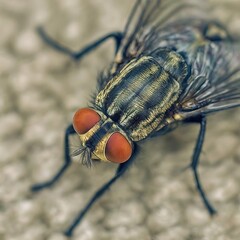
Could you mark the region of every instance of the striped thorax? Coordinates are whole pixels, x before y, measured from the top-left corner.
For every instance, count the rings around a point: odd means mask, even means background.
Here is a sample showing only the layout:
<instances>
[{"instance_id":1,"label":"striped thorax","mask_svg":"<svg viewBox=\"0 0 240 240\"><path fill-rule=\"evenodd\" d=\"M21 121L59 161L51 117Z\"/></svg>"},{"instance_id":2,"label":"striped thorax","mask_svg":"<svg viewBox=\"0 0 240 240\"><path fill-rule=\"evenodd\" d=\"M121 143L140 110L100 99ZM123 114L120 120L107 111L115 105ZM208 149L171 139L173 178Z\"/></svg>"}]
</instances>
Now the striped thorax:
<instances>
[{"instance_id":1,"label":"striped thorax","mask_svg":"<svg viewBox=\"0 0 240 240\"><path fill-rule=\"evenodd\" d=\"M149 136L160 124L165 114L176 101L181 91L179 81L181 81L187 76L187 65L181 56L175 52L165 49L164 52L160 51L161 56L157 53L153 53L154 56L145 56L131 61L112 79L105 86L98 94L95 101L96 105L106 113L115 123L121 127L132 141L139 141ZM177 78L174 73L181 71L182 74Z\"/></svg>"}]
</instances>

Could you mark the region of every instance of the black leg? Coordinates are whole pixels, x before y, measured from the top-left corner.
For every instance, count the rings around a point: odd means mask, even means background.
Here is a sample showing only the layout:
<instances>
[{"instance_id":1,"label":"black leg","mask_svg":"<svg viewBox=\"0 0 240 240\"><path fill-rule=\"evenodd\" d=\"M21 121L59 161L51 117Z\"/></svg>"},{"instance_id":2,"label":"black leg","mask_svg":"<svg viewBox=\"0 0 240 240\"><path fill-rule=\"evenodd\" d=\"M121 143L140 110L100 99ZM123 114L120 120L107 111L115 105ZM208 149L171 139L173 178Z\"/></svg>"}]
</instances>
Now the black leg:
<instances>
[{"instance_id":1,"label":"black leg","mask_svg":"<svg viewBox=\"0 0 240 240\"><path fill-rule=\"evenodd\" d=\"M64 46L60 44L47 35L45 31L40 27L37 30L43 41L56 50L65 54L68 55L75 60L79 60L85 55L93 50L108 39L113 38L115 42L115 53L118 51L123 35L121 32L113 32L108 34L89 44L79 51L75 52Z\"/></svg>"},{"instance_id":2,"label":"black leg","mask_svg":"<svg viewBox=\"0 0 240 240\"><path fill-rule=\"evenodd\" d=\"M119 178L121 178L126 171L132 163L137 155L135 150L135 154L126 162L119 165L116 172L114 177L111 179L98 190L96 192L89 201L86 205L81 211L78 216L77 216L73 222L65 232L65 235L69 237L72 236L74 230L84 217L94 203L108 190L110 186L116 182Z\"/></svg>"},{"instance_id":3,"label":"black leg","mask_svg":"<svg viewBox=\"0 0 240 240\"><path fill-rule=\"evenodd\" d=\"M200 123L200 129L198 137L194 151L192 159L191 167L193 171L196 187L203 201L203 202L207 209L210 215L212 215L216 213L216 211L211 205L204 191L199 178L197 169L199 162L200 153L201 153L204 140L205 133L206 129L206 119L207 118L203 117L196 122Z\"/></svg>"},{"instance_id":4,"label":"black leg","mask_svg":"<svg viewBox=\"0 0 240 240\"><path fill-rule=\"evenodd\" d=\"M65 136L65 141L64 139L65 147L64 151L65 153L65 161L63 165L56 174L53 178L48 181L38 184L32 186L31 189L33 192L38 191L48 187L51 187L54 183L58 181L61 176L63 175L66 170L70 165L71 164L71 160L69 150L69 136L73 134L76 134L75 130L74 130L72 125L71 125L66 129Z\"/></svg>"}]
</instances>

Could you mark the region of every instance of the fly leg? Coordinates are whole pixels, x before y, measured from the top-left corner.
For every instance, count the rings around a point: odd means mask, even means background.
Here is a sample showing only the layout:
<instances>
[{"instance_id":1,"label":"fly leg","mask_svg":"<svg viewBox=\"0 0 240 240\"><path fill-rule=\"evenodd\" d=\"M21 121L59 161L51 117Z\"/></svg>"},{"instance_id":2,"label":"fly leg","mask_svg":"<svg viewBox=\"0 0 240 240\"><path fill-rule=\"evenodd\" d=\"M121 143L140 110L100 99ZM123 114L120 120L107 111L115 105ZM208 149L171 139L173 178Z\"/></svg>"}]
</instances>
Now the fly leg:
<instances>
[{"instance_id":1,"label":"fly leg","mask_svg":"<svg viewBox=\"0 0 240 240\"><path fill-rule=\"evenodd\" d=\"M200 153L201 153L204 140L204 138L206 130L206 119L205 117L201 117L201 119L198 119L195 121L194 122L200 123L200 129L194 151L191 164L190 167L192 168L194 176L196 187L202 199L204 204L208 211L210 215L212 215L216 213L216 211L211 205L204 191L200 181L197 169L198 168Z\"/></svg>"},{"instance_id":2,"label":"fly leg","mask_svg":"<svg viewBox=\"0 0 240 240\"><path fill-rule=\"evenodd\" d=\"M47 44L57 51L58 51L69 56L73 59L75 60L79 60L85 55L90 52L103 43L107 40L113 38L115 42L115 53L118 51L121 41L123 37L123 33L119 32L113 32L108 34L89 44L82 49L78 51L75 52L64 46L60 44L49 36L46 33L40 26L37 30L40 36L46 44Z\"/></svg>"},{"instance_id":3,"label":"fly leg","mask_svg":"<svg viewBox=\"0 0 240 240\"><path fill-rule=\"evenodd\" d=\"M74 230L77 226L82 220L86 214L90 209L92 206L110 187L111 186L120 178L121 178L126 171L132 163L137 155L135 150L135 154L127 161L119 165L114 176L106 183L100 188L98 189L89 201L85 206L80 212L78 216L77 216L69 227L64 233L65 235L69 237L72 236Z\"/></svg>"},{"instance_id":4,"label":"fly leg","mask_svg":"<svg viewBox=\"0 0 240 240\"><path fill-rule=\"evenodd\" d=\"M31 188L31 190L35 192L35 191L39 191L45 188L51 187L54 183L58 181L61 176L63 175L66 170L70 165L71 164L71 160L69 150L69 136L76 133L72 125L69 125L65 132L65 137L64 141L65 145L65 161L64 163L57 173L48 181L34 185Z\"/></svg>"}]
</instances>

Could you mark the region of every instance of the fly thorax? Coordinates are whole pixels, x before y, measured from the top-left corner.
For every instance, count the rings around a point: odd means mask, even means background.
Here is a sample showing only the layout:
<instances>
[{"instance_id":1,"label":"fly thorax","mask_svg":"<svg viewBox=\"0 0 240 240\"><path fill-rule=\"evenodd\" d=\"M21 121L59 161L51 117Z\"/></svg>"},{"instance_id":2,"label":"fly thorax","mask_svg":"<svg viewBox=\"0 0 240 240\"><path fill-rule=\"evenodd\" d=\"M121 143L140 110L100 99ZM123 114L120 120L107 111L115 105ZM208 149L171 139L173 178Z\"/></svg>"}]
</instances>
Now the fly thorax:
<instances>
[{"instance_id":1,"label":"fly thorax","mask_svg":"<svg viewBox=\"0 0 240 240\"><path fill-rule=\"evenodd\" d=\"M177 99L181 91L179 81L180 77L177 77L178 72L175 68L177 65L177 59L171 61L174 66L171 67L171 63L161 64L152 56L144 56L138 59L134 59L123 67L121 71L113 77L99 93L96 98L95 104L103 109L126 133L132 141L139 141L149 136L158 126L161 122L167 110L169 110ZM186 74L185 67L183 71L184 78ZM180 68L183 64L179 64Z\"/></svg>"}]
</instances>

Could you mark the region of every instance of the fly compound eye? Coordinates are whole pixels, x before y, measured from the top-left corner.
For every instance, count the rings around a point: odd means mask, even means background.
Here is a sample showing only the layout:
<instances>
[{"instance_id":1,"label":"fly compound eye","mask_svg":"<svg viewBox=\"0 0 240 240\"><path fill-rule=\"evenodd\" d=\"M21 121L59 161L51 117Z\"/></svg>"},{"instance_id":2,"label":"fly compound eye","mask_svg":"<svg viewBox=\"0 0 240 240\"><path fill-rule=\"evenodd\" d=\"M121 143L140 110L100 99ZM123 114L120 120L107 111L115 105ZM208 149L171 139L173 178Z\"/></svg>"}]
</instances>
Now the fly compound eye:
<instances>
[{"instance_id":1,"label":"fly compound eye","mask_svg":"<svg viewBox=\"0 0 240 240\"><path fill-rule=\"evenodd\" d=\"M107 142L105 152L106 157L109 161L117 163L122 163L126 161L131 157L132 153L132 147L128 140L121 134L121 133L117 132L111 135Z\"/></svg>"},{"instance_id":2,"label":"fly compound eye","mask_svg":"<svg viewBox=\"0 0 240 240\"><path fill-rule=\"evenodd\" d=\"M92 109L88 108L82 108L84 109L79 109L75 114L73 118L73 126L75 130L78 134L84 134L90 130L95 124L99 122L101 118L97 112Z\"/></svg>"}]
</instances>

